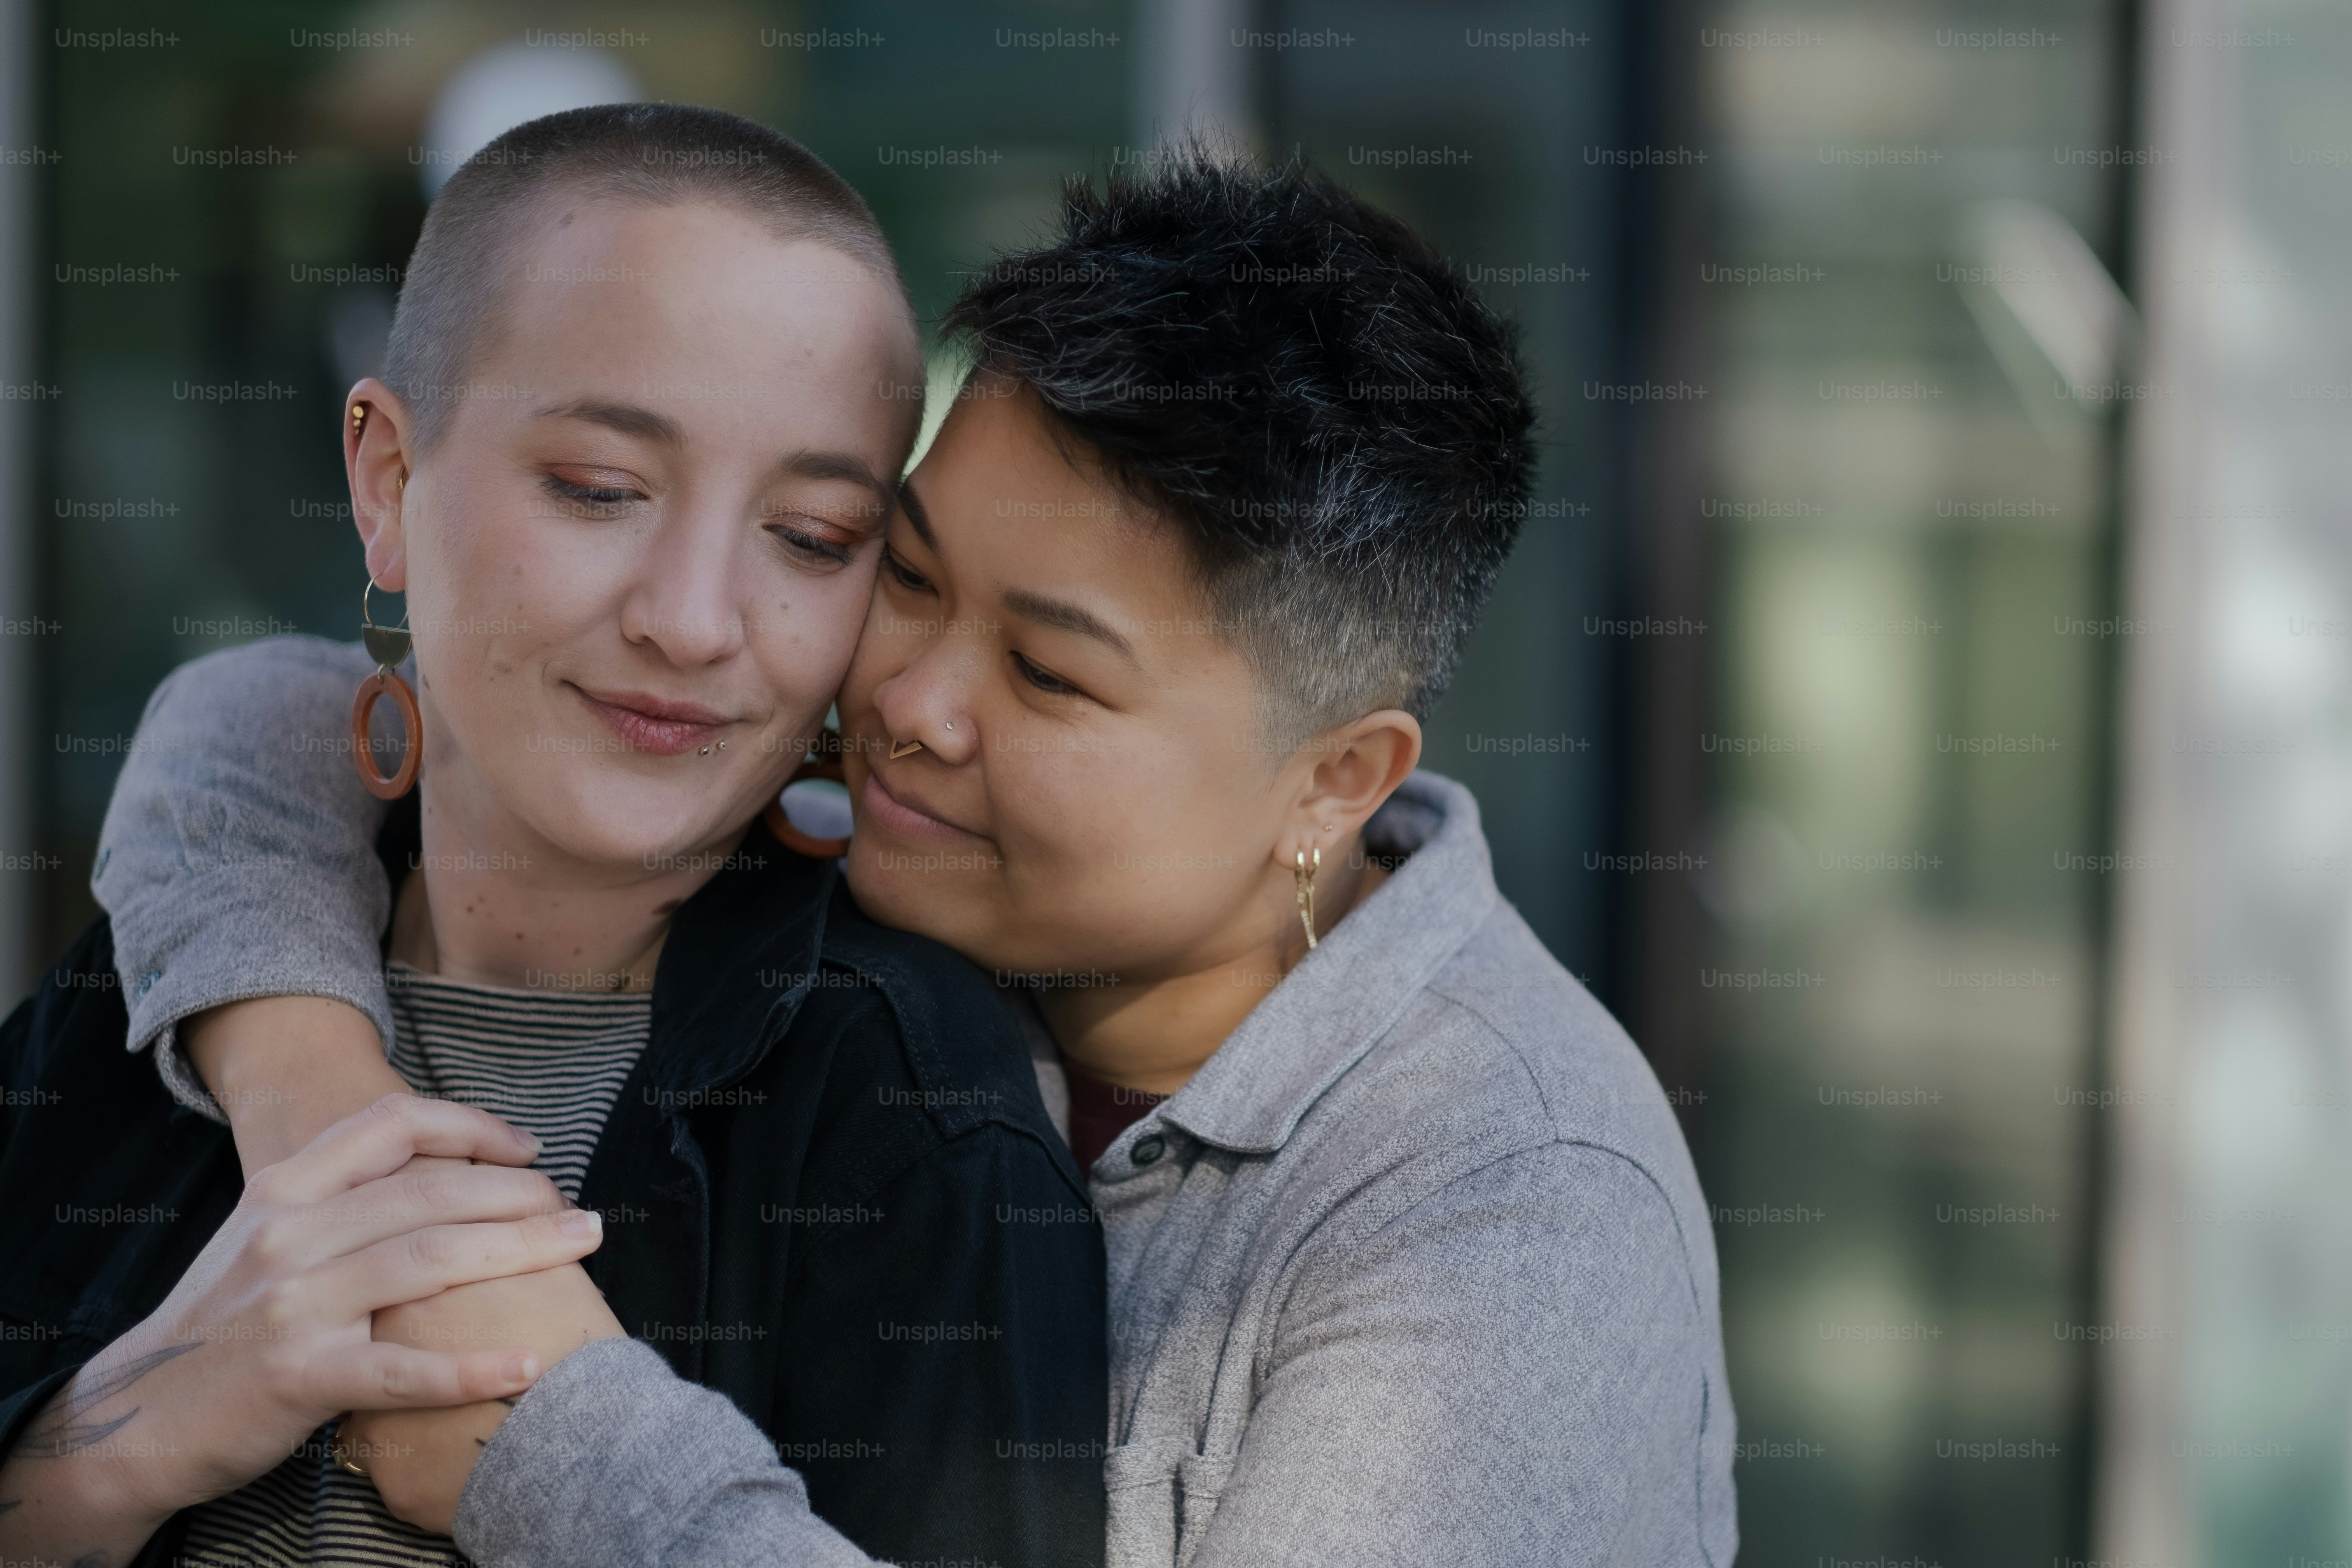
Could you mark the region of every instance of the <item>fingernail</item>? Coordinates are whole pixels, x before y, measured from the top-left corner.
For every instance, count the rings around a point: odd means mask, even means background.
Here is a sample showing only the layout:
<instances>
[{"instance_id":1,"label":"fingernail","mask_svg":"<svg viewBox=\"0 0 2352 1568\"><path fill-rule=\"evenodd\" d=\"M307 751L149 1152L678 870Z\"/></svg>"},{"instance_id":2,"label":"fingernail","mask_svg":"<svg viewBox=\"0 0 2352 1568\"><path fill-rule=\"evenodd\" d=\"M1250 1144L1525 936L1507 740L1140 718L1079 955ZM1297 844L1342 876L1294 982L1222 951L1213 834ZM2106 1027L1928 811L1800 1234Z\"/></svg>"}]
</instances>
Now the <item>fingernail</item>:
<instances>
[{"instance_id":1,"label":"fingernail","mask_svg":"<svg viewBox=\"0 0 2352 1568\"><path fill-rule=\"evenodd\" d=\"M531 1133L517 1129L517 1137L522 1147L535 1159L541 1151L543 1146L541 1140Z\"/></svg>"},{"instance_id":2,"label":"fingernail","mask_svg":"<svg viewBox=\"0 0 2352 1568\"><path fill-rule=\"evenodd\" d=\"M539 1369L536 1355L528 1352L510 1354L500 1363L501 1374L509 1382L526 1382L535 1379Z\"/></svg>"},{"instance_id":3,"label":"fingernail","mask_svg":"<svg viewBox=\"0 0 2352 1568\"><path fill-rule=\"evenodd\" d=\"M559 1227L565 1235L576 1237L598 1236L602 1233L603 1224L601 1214L594 1209L578 1208L561 1214L558 1222Z\"/></svg>"}]
</instances>

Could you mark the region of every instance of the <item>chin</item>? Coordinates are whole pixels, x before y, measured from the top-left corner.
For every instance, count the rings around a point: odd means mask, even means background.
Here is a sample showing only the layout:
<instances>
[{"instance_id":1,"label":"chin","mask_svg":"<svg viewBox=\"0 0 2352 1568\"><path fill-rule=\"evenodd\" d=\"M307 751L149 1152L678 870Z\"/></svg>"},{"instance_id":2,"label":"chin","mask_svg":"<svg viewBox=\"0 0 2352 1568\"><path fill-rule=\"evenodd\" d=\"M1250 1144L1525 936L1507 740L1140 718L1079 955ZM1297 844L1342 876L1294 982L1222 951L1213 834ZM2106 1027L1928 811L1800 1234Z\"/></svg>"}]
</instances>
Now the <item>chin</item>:
<instances>
[{"instance_id":1,"label":"chin","mask_svg":"<svg viewBox=\"0 0 2352 1568\"><path fill-rule=\"evenodd\" d=\"M747 825L757 805L731 813L707 792L641 787L603 790L563 803L559 812L537 812L539 831L551 842L585 861L656 870L666 858L695 857L715 838Z\"/></svg>"},{"instance_id":2,"label":"chin","mask_svg":"<svg viewBox=\"0 0 2352 1568\"><path fill-rule=\"evenodd\" d=\"M921 868L920 856L942 853L936 847L903 845L889 841L861 825L845 857L848 886L860 909L877 921L935 940L965 952L970 945L956 939L972 921L971 910L980 902L961 879ZM887 867L881 863L885 857L916 859L915 867Z\"/></svg>"}]
</instances>

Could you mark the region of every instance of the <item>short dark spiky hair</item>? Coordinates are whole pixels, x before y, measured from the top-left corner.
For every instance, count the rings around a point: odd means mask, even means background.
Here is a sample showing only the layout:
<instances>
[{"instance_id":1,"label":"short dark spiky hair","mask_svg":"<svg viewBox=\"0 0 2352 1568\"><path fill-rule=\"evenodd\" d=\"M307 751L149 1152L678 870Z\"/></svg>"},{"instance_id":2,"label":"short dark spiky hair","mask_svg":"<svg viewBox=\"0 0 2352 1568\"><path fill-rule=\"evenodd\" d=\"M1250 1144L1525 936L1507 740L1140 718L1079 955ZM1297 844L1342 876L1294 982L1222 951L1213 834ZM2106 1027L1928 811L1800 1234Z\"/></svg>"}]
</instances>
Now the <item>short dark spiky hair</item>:
<instances>
[{"instance_id":1,"label":"short dark spiky hair","mask_svg":"<svg viewBox=\"0 0 2352 1568\"><path fill-rule=\"evenodd\" d=\"M1486 308L1451 264L1394 219L1296 163L1264 172L1193 147L1175 150L1135 175L1069 184L1053 243L1002 259L974 280L947 315L945 329L971 351L977 370L1033 387L1060 430L1082 442L1120 488L1183 531L1213 615L1260 677L1268 727L1297 739L1391 705L1423 717L1444 689L1525 517L1533 468L1533 410L1511 325Z\"/></svg>"},{"instance_id":2,"label":"short dark spiky hair","mask_svg":"<svg viewBox=\"0 0 2352 1568\"><path fill-rule=\"evenodd\" d=\"M516 241L550 195L562 190L658 206L709 200L740 211L786 237L819 239L904 292L887 241L861 197L814 154L792 139L741 117L714 110L670 104L614 104L550 114L509 130L475 153L451 175L430 208L404 282L388 342L383 378L415 415L420 448L433 447L467 396L467 371L501 317Z\"/></svg>"}]
</instances>

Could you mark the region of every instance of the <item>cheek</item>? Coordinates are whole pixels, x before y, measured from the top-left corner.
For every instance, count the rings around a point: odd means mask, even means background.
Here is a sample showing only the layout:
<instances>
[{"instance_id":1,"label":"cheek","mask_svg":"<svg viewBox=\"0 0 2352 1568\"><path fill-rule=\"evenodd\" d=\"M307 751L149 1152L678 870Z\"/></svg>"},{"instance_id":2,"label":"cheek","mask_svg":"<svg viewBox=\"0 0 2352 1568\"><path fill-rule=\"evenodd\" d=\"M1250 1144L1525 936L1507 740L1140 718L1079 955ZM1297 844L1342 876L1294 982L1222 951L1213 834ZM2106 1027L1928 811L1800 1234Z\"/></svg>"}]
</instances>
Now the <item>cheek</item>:
<instances>
[{"instance_id":1,"label":"cheek","mask_svg":"<svg viewBox=\"0 0 2352 1568\"><path fill-rule=\"evenodd\" d=\"M434 604L416 606L453 625L523 645L562 642L600 620L611 620L635 565L639 547L619 530L597 533L530 515L526 499L502 494L464 497L424 540L425 576Z\"/></svg>"},{"instance_id":2,"label":"cheek","mask_svg":"<svg viewBox=\"0 0 2352 1568\"><path fill-rule=\"evenodd\" d=\"M794 689L821 687L828 701L843 685L852 668L871 594L870 581L845 572L834 577L792 584L778 598L775 615L762 618L763 640L790 665L777 670Z\"/></svg>"},{"instance_id":3,"label":"cheek","mask_svg":"<svg viewBox=\"0 0 2352 1568\"><path fill-rule=\"evenodd\" d=\"M1026 893L1069 908L1116 909L1146 899L1153 907L1213 901L1246 869L1234 843L1247 824L1236 820L1224 783L1191 752L1151 737L1141 742L1117 735L1066 731L1030 739L1013 737L991 753L991 789L1010 866L1025 870Z\"/></svg>"}]
</instances>

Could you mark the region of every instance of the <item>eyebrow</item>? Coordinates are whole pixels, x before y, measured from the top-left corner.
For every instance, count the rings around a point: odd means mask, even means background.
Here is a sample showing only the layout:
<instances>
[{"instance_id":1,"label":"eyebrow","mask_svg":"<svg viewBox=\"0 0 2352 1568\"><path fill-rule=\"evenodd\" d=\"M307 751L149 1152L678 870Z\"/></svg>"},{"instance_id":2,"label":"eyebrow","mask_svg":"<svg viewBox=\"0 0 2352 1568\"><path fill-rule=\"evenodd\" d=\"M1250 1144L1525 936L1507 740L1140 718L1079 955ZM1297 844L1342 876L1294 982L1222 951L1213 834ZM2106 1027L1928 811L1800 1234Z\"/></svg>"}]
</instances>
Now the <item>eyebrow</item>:
<instances>
[{"instance_id":1,"label":"eyebrow","mask_svg":"<svg viewBox=\"0 0 2352 1568\"><path fill-rule=\"evenodd\" d=\"M1103 619L1077 605L1020 589L1008 589L1002 597L1012 613L1032 622L1093 638L1106 644L1139 670L1143 667L1130 642Z\"/></svg>"},{"instance_id":2,"label":"eyebrow","mask_svg":"<svg viewBox=\"0 0 2352 1568\"><path fill-rule=\"evenodd\" d=\"M550 405L541 409L536 416L578 419L672 447L684 447L687 438L681 426L666 415L637 405L593 400L581 400L569 404Z\"/></svg>"},{"instance_id":3,"label":"eyebrow","mask_svg":"<svg viewBox=\"0 0 2352 1568\"><path fill-rule=\"evenodd\" d=\"M798 479L852 482L869 491L878 502L877 518L886 520L893 508L894 500L903 500L903 492L884 482L866 461L856 455L843 452L803 450L786 458L781 466L783 472Z\"/></svg>"}]
</instances>

